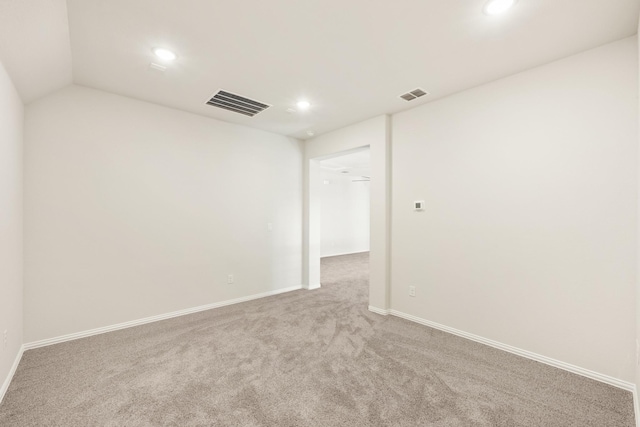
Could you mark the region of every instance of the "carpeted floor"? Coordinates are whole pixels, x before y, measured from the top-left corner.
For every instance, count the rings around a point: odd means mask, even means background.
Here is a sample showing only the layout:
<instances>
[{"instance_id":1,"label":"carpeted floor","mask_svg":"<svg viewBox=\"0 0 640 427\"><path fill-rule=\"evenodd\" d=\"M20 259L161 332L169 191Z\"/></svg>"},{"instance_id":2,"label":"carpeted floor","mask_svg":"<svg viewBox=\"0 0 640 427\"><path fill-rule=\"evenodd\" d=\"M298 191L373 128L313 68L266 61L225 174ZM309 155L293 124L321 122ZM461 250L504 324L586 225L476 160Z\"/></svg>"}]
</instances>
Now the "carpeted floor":
<instances>
[{"instance_id":1,"label":"carpeted floor","mask_svg":"<svg viewBox=\"0 0 640 427\"><path fill-rule=\"evenodd\" d=\"M634 426L631 393L398 318L380 316L367 311L368 254L323 258L322 289L311 291L303 290L47 347L26 352L0 409L0 426L322 426L548 426Z\"/></svg>"}]
</instances>

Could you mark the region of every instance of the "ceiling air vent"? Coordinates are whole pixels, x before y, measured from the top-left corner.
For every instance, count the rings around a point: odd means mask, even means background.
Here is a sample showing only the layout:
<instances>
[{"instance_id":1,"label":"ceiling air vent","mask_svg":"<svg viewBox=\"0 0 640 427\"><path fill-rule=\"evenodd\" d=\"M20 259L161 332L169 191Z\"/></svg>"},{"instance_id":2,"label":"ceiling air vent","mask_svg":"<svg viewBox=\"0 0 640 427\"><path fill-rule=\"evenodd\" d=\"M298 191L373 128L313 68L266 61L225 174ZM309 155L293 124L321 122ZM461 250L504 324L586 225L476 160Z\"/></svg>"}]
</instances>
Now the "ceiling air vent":
<instances>
[{"instance_id":1,"label":"ceiling air vent","mask_svg":"<svg viewBox=\"0 0 640 427\"><path fill-rule=\"evenodd\" d=\"M228 92L220 90L207 102L207 105L214 106L248 116L252 117L270 107L269 105Z\"/></svg>"},{"instance_id":2,"label":"ceiling air vent","mask_svg":"<svg viewBox=\"0 0 640 427\"><path fill-rule=\"evenodd\" d=\"M429 93L419 88L416 89L402 95L400 95L401 98L407 101L411 101L415 99L429 94Z\"/></svg>"}]
</instances>

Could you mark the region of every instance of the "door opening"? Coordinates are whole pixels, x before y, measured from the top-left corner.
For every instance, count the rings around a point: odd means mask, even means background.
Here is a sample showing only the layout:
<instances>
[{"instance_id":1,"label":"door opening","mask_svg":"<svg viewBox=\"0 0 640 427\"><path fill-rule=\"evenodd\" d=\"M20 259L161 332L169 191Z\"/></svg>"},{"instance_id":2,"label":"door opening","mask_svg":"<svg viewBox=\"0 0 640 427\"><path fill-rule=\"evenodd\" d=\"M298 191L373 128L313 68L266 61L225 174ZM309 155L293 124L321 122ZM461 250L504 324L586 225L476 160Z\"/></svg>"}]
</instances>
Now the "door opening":
<instances>
[{"instance_id":1,"label":"door opening","mask_svg":"<svg viewBox=\"0 0 640 427\"><path fill-rule=\"evenodd\" d=\"M370 147L364 147L355 151L319 161L319 171L322 184L319 189L321 280L322 284L364 286L367 299L368 297L369 270L368 266L370 242Z\"/></svg>"}]
</instances>

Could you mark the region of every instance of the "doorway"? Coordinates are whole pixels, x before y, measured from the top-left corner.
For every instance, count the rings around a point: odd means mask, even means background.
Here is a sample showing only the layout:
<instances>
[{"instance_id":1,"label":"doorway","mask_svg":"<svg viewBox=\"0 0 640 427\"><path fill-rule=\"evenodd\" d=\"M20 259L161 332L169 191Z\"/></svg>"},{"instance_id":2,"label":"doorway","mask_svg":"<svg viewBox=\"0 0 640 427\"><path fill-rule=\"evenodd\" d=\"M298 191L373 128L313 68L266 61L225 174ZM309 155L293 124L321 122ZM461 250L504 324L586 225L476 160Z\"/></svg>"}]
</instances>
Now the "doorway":
<instances>
[{"instance_id":1,"label":"doorway","mask_svg":"<svg viewBox=\"0 0 640 427\"><path fill-rule=\"evenodd\" d=\"M304 148L303 261L303 288L311 290L320 288L321 246L321 218L320 193L323 185L320 162L326 160L355 152L369 147L371 160L370 202L369 309L380 314L389 314L390 292L389 285L390 243L389 239L390 231L390 142L391 134L390 117L383 115L305 141Z\"/></svg>"},{"instance_id":2,"label":"doorway","mask_svg":"<svg viewBox=\"0 0 640 427\"><path fill-rule=\"evenodd\" d=\"M368 146L351 152L320 161L320 176L322 183L319 193L320 209L320 280L322 286L352 286L360 288L357 292L336 292L336 294L351 298L355 301L368 299L370 232L370 150Z\"/></svg>"},{"instance_id":3,"label":"doorway","mask_svg":"<svg viewBox=\"0 0 640 427\"><path fill-rule=\"evenodd\" d=\"M354 152L324 160L320 162L320 171L322 182L320 193L320 254L321 258L369 252L370 244L370 151L367 146Z\"/></svg>"}]
</instances>

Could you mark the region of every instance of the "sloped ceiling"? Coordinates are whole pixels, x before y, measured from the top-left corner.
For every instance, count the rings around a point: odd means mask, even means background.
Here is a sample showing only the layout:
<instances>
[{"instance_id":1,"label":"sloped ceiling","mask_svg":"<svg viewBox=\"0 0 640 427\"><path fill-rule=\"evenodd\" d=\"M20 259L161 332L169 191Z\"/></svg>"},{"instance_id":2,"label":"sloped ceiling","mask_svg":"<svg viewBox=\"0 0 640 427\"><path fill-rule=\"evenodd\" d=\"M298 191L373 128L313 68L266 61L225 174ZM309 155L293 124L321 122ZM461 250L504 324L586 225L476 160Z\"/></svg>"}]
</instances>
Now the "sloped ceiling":
<instances>
[{"instance_id":1,"label":"sloped ceiling","mask_svg":"<svg viewBox=\"0 0 640 427\"><path fill-rule=\"evenodd\" d=\"M72 64L66 0L0 0L0 58L25 104L72 83Z\"/></svg>"},{"instance_id":2,"label":"sloped ceiling","mask_svg":"<svg viewBox=\"0 0 640 427\"><path fill-rule=\"evenodd\" d=\"M268 1L186 0L13 0L0 0L0 57L26 103L71 82L231 122L307 140L309 130L316 135L381 114L398 112L478 85L635 34L640 10L640 0L521 0L504 16L488 16L482 13L485 0L272 0ZM252 118L206 105L207 101L220 88L273 106ZM167 47L178 53L178 60L168 64L165 72L150 69L154 47ZM407 103L398 96L419 86L431 94ZM286 112L302 97L314 105L306 112Z\"/></svg>"}]
</instances>

